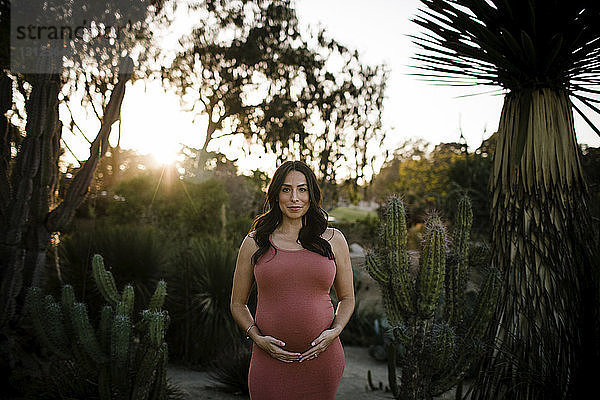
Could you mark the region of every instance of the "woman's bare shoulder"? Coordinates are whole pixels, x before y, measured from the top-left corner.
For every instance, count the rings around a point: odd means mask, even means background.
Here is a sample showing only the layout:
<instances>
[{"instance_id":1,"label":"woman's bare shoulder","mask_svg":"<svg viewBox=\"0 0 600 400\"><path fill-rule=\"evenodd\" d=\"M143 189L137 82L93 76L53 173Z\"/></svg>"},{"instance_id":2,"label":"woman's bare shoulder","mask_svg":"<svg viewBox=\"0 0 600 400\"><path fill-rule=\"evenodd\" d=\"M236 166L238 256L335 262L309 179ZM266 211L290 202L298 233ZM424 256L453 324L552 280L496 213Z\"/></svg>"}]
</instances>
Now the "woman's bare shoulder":
<instances>
[{"instance_id":1,"label":"woman's bare shoulder","mask_svg":"<svg viewBox=\"0 0 600 400\"><path fill-rule=\"evenodd\" d=\"M332 247L347 246L346 240L343 234L340 230L336 228L328 227L324 233L320 236L331 243Z\"/></svg>"},{"instance_id":2,"label":"woman's bare shoulder","mask_svg":"<svg viewBox=\"0 0 600 400\"><path fill-rule=\"evenodd\" d=\"M258 249L258 245L256 244L255 237L255 232L250 232L250 233L246 235L242 242L240 249L240 252L249 252L253 253Z\"/></svg>"}]
</instances>

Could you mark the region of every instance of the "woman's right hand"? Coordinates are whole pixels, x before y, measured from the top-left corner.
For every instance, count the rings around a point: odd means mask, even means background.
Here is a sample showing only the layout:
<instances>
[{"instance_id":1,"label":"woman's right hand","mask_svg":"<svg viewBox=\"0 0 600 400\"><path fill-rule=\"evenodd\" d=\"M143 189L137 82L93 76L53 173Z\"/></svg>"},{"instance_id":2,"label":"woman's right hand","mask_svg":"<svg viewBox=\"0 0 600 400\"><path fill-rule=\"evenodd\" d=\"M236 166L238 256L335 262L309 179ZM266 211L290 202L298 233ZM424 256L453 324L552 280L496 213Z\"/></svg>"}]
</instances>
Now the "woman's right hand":
<instances>
[{"instance_id":1,"label":"woman's right hand","mask_svg":"<svg viewBox=\"0 0 600 400\"><path fill-rule=\"evenodd\" d=\"M260 336L256 338L255 343L272 357L283 362L287 362L289 363L300 360L301 353L290 352L282 348L282 347L286 346L284 342L271 336L266 335L264 336Z\"/></svg>"}]
</instances>

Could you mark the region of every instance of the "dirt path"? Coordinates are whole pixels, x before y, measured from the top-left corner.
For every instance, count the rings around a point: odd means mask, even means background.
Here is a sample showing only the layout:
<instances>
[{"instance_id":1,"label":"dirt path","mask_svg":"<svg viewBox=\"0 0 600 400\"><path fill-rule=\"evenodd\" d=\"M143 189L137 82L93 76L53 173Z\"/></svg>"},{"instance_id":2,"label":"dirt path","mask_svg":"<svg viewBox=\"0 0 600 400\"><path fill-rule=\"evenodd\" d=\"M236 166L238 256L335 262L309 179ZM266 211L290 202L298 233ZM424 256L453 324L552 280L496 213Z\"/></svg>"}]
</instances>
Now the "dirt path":
<instances>
[{"instance_id":1,"label":"dirt path","mask_svg":"<svg viewBox=\"0 0 600 400\"><path fill-rule=\"evenodd\" d=\"M367 391L367 372L370 368L375 383L387 381L387 368L385 363L378 362L369 356L366 348L346 346L344 348L346 362L342 379L337 393L336 400L360 400L384 398L391 399L391 394L380 391ZM206 372L199 372L171 365L168 368L168 378L186 392L188 400L240 400L247 399L247 396L229 394L210 388L212 384Z\"/></svg>"}]
</instances>

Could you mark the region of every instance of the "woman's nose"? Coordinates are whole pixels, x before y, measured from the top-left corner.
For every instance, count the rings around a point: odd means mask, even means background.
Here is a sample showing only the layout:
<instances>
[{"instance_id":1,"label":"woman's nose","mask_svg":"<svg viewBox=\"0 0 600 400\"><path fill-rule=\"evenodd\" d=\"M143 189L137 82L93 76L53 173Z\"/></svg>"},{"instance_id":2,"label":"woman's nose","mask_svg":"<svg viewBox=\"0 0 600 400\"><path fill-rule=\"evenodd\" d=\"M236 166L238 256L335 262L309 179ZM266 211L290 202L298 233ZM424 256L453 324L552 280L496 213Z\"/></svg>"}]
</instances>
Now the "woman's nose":
<instances>
[{"instance_id":1,"label":"woman's nose","mask_svg":"<svg viewBox=\"0 0 600 400\"><path fill-rule=\"evenodd\" d=\"M293 189L292 192L292 200L295 201L298 199L298 195L297 190Z\"/></svg>"}]
</instances>

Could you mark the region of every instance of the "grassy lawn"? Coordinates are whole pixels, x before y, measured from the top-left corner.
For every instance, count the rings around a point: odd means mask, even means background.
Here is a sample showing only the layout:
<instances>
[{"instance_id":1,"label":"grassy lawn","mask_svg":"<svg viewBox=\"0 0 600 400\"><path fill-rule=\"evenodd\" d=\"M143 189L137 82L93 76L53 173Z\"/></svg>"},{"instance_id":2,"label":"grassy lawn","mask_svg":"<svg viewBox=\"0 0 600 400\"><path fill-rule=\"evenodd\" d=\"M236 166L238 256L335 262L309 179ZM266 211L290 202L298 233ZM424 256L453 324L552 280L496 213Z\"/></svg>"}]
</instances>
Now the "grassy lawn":
<instances>
[{"instance_id":1,"label":"grassy lawn","mask_svg":"<svg viewBox=\"0 0 600 400\"><path fill-rule=\"evenodd\" d=\"M370 216L376 217L377 215L376 211L372 211L360 209L355 207L339 207L330 211L329 215L335 218L339 222L350 222L354 221Z\"/></svg>"}]
</instances>

